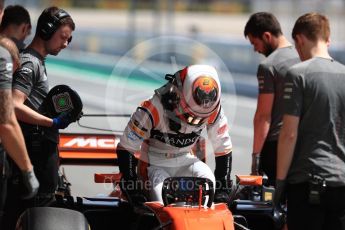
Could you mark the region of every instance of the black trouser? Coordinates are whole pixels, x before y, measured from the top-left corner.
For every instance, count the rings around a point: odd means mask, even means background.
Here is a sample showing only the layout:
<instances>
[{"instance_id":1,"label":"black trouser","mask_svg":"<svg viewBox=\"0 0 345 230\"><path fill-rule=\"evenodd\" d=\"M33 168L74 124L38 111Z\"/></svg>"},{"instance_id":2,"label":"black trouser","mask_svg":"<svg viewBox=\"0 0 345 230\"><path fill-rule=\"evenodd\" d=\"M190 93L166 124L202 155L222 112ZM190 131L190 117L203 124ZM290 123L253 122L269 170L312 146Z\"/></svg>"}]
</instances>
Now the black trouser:
<instances>
[{"instance_id":1,"label":"black trouser","mask_svg":"<svg viewBox=\"0 0 345 230\"><path fill-rule=\"evenodd\" d=\"M2 220L4 213L5 204L7 192L7 187L8 169L8 163L6 157L6 153L1 144L0 145L0 228L1 226Z\"/></svg>"},{"instance_id":2,"label":"black trouser","mask_svg":"<svg viewBox=\"0 0 345 230\"><path fill-rule=\"evenodd\" d=\"M26 137L25 140L30 159L34 167L34 171L37 178L40 184L38 194L44 194L55 193L57 187L58 181L58 166L59 162L57 144L47 139L43 139L40 141L38 146L33 146L33 140Z\"/></svg>"},{"instance_id":3,"label":"black trouser","mask_svg":"<svg viewBox=\"0 0 345 230\"><path fill-rule=\"evenodd\" d=\"M20 170L12 162L12 172L13 174L8 184L8 192L5 209L4 228L5 229L11 230L15 228L15 223L19 216L26 208L38 206L49 206L54 200L54 194L57 187L58 179L58 155L57 144L47 139L41 139L38 146L36 141L33 146L32 142L33 140L29 137L25 137L26 145L37 178L40 184L38 194L33 198L29 200L22 200L21 196L23 193L23 189L21 181Z\"/></svg>"},{"instance_id":4,"label":"black trouser","mask_svg":"<svg viewBox=\"0 0 345 230\"><path fill-rule=\"evenodd\" d=\"M288 229L293 230L345 230L345 187L327 187L321 196L320 205L310 204L308 200L309 192L309 188L308 183L302 183L300 184L289 184L287 187L287 205L288 211L287 215Z\"/></svg>"},{"instance_id":5,"label":"black trouser","mask_svg":"<svg viewBox=\"0 0 345 230\"><path fill-rule=\"evenodd\" d=\"M277 141L266 141L262 149L261 154L260 167L260 171L264 172L267 175L268 179L268 184L273 186L275 185L276 175L276 171L277 151Z\"/></svg>"}]
</instances>

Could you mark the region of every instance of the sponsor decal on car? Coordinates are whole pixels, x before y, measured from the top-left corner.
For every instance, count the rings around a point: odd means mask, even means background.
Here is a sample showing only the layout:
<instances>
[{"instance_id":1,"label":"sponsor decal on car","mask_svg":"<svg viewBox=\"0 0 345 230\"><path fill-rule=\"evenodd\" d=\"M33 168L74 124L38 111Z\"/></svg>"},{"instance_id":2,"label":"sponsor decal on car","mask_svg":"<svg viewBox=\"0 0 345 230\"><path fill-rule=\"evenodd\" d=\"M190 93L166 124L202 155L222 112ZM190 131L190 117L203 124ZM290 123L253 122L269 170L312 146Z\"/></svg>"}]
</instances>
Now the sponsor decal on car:
<instances>
[{"instance_id":1,"label":"sponsor decal on car","mask_svg":"<svg viewBox=\"0 0 345 230\"><path fill-rule=\"evenodd\" d=\"M116 149L119 142L119 138L114 135L105 135L99 134L95 135L75 134L64 134L60 134L60 144L59 142L60 159L116 159Z\"/></svg>"},{"instance_id":2,"label":"sponsor decal on car","mask_svg":"<svg viewBox=\"0 0 345 230\"><path fill-rule=\"evenodd\" d=\"M88 147L95 148L115 148L116 144L114 143L116 142L115 139L105 138L90 137L88 138L81 137L77 137L70 140L62 146L65 147L72 147L74 146L80 148Z\"/></svg>"}]
</instances>

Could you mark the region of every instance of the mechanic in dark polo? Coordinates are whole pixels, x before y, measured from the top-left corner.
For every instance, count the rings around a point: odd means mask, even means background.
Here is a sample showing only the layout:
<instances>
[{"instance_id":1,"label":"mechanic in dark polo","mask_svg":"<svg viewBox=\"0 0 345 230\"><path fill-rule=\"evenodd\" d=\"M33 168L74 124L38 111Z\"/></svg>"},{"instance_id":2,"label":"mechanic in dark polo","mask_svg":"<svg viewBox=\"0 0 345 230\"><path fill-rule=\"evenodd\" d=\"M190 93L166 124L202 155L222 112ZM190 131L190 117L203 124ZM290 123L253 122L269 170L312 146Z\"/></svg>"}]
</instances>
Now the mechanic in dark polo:
<instances>
[{"instance_id":1,"label":"mechanic in dark polo","mask_svg":"<svg viewBox=\"0 0 345 230\"><path fill-rule=\"evenodd\" d=\"M279 197L286 182L287 188L287 221L289 230L304 230L308 229L319 230L345 230L345 89L345 66L336 61L329 55L328 48L330 44L330 23L326 16L316 13L307 13L298 18L292 31L292 36L295 42L295 46L302 61L289 69L286 77L284 93L284 110L283 123L278 144L277 175L275 204L279 203Z\"/></svg>"},{"instance_id":2,"label":"mechanic in dark polo","mask_svg":"<svg viewBox=\"0 0 345 230\"><path fill-rule=\"evenodd\" d=\"M16 115L21 125L30 158L34 166L34 170L37 176L40 186L37 196L27 202L23 202L18 195L18 188L14 182L9 185L9 190L10 196L6 206L6 215L7 229L14 229L15 223L20 213L26 208L34 206L47 206L55 199L54 194L57 187L58 179L58 149L57 149L59 134L58 130L66 128L71 122L70 116L68 112L61 115L53 119L41 114L41 107L49 91L48 80L45 65L45 59L47 55L57 55L62 49L66 48L71 40L75 25L70 15L65 11L56 7L49 7L43 11L38 20L36 32L32 42L21 54L21 67L14 74L12 88Z\"/></svg>"},{"instance_id":3,"label":"mechanic in dark polo","mask_svg":"<svg viewBox=\"0 0 345 230\"><path fill-rule=\"evenodd\" d=\"M14 41L19 51L22 51L25 47L25 45L24 40L30 35L31 31L31 21L29 13L23 6L19 5L10 5L5 8L3 18L0 27L0 34L5 36L9 38Z\"/></svg>"},{"instance_id":4,"label":"mechanic in dark polo","mask_svg":"<svg viewBox=\"0 0 345 230\"><path fill-rule=\"evenodd\" d=\"M251 174L256 175L264 173L268 176L268 183L273 186L275 185L276 169L276 164L277 146L279 133L282 123L282 116L283 110L282 105L284 85L284 81L288 68L300 61L296 50L283 34L280 24L276 17L272 14L268 12L259 12L252 15L248 21L245 27L244 33L252 45L255 51L262 54L266 57L260 64L257 71L258 86L258 90L257 106L253 122L254 126L252 161Z\"/></svg>"}]
</instances>

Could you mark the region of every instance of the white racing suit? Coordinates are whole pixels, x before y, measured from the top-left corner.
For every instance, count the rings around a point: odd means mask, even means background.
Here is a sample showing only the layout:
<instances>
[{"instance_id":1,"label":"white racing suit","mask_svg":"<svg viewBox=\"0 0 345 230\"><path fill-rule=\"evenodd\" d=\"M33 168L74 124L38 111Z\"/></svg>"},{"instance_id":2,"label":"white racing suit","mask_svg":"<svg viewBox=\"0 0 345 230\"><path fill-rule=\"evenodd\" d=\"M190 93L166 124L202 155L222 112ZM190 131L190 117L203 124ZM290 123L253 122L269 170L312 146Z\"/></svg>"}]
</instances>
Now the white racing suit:
<instances>
[{"instance_id":1,"label":"white racing suit","mask_svg":"<svg viewBox=\"0 0 345 230\"><path fill-rule=\"evenodd\" d=\"M164 179L168 177L177 176L191 176L208 178L215 184L215 176L209 167L203 162L191 153L192 148L200 137L202 130L206 128L211 143L216 157L225 155L231 152L232 146L231 139L228 132L228 125L227 120L221 107L210 116L208 120L199 126L193 126L181 121L181 127L178 132L172 131L169 127L169 120L167 111L165 111L158 95L154 94L151 98L143 102L132 115L130 120L120 140L119 146L132 153L139 152L145 150L147 157L141 156L141 160L147 160L149 164L148 171L148 177L151 187L150 195L152 200L162 202L161 192Z\"/></svg>"}]
</instances>

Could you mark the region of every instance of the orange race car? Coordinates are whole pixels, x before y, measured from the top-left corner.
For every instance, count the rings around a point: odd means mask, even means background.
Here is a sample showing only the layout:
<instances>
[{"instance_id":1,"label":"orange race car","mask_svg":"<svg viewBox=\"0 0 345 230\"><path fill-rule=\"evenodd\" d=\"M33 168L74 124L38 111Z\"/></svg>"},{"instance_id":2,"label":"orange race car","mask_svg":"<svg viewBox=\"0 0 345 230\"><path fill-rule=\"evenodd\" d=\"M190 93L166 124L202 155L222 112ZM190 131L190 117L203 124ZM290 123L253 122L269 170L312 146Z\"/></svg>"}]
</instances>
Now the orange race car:
<instances>
[{"instance_id":1,"label":"orange race car","mask_svg":"<svg viewBox=\"0 0 345 230\"><path fill-rule=\"evenodd\" d=\"M162 193L164 204L142 200L142 202L132 201L127 194L125 189L121 188L121 174L99 174L95 173L95 183L114 183L114 191L107 197L71 197L70 188L66 175L62 175L56 202L52 207L35 208L27 210L18 221L18 229L44 230L57 229L61 230L74 229L90 229L94 230L103 229L170 229L174 230L191 229L266 229L280 229L284 223L284 214L273 210L271 202L274 190L263 185L263 176L236 176L236 180L230 193L230 199L227 204L223 203L213 203L214 190L212 182L204 178L186 177L167 178L164 182ZM112 134L101 134L61 133L60 138L60 158L61 164L94 164L98 163L116 165L116 148L119 138ZM196 154L204 154L206 144L202 142L197 144Z\"/></svg>"}]
</instances>

